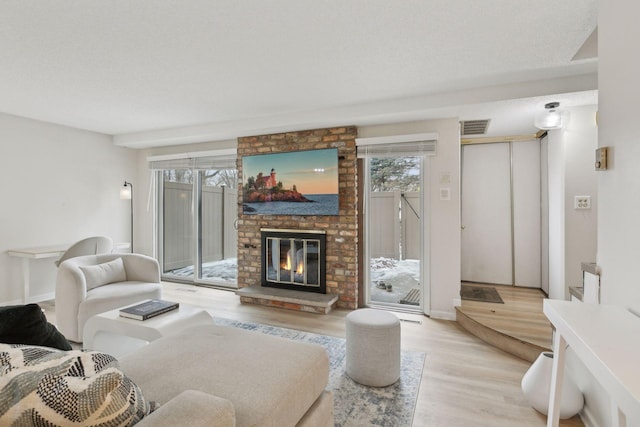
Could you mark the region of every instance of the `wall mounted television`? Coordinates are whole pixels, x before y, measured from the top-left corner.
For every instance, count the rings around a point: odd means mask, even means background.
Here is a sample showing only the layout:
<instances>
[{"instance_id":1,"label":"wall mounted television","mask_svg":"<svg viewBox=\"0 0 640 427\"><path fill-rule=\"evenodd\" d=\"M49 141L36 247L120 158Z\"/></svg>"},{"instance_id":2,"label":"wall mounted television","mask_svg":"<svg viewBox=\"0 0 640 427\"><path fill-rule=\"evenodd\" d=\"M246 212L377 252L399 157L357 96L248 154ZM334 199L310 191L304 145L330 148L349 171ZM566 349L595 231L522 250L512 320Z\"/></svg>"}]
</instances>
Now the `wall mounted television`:
<instances>
[{"instance_id":1,"label":"wall mounted television","mask_svg":"<svg viewBox=\"0 0 640 427\"><path fill-rule=\"evenodd\" d=\"M338 148L242 156L243 189L243 214L252 215L301 215L305 216L318 215L339 215L339 208Z\"/></svg>"}]
</instances>

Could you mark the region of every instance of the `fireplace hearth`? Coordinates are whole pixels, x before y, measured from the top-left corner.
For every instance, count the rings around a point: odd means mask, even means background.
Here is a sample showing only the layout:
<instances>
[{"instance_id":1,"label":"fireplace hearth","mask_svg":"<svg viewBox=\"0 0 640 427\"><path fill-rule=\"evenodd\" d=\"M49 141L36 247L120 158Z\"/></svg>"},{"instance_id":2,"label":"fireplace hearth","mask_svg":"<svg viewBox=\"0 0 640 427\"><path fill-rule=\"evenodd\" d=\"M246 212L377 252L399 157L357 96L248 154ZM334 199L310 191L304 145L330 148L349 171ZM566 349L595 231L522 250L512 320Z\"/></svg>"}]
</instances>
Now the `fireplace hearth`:
<instances>
[{"instance_id":1,"label":"fireplace hearth","mask_svg":"<svg viewBox=\"0 0 640 427\"><path fill-rule=\"evenodd\" d=\"M261 261L262 279L262 286L319 293L326 293L326 281L325 258L326 235L324 231L312 230L266 229L261 229L262 251Z\"/></svg>"}]
</instances>

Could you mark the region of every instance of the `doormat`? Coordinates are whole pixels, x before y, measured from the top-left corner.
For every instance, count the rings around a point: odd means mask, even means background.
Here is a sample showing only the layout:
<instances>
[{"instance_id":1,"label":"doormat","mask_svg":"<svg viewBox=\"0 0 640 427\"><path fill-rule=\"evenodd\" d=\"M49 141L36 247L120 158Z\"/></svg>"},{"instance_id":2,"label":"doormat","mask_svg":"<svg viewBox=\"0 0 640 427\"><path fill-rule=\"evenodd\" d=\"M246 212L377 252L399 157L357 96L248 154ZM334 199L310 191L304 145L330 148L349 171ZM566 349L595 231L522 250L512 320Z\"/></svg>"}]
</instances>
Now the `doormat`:
<instances>
[{"instance_id":1,"label":"doormat","mask_svg":"<svg viewBox=\"0 0 640 427\"><path fill-rule=\"evenodd\" d=\"M460 293L462 300L466 300L483 302L498 303L504 304L504 302L495 288L491 287L483 287L467 285L462 284Z\"/></svg>"}]
</instances>

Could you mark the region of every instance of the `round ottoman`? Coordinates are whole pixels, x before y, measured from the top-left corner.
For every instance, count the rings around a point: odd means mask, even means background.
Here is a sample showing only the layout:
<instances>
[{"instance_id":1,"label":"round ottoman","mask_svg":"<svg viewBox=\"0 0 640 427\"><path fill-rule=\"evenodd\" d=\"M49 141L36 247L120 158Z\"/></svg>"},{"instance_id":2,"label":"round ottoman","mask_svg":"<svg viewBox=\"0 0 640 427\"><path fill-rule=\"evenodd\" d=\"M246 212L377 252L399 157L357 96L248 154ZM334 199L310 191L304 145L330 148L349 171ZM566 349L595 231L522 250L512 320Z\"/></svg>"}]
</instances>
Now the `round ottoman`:
<instances>
[{"instance_id":1,"label":"round ottoman","mask_svg":"<svg viewBox=\"0 0 640 427\"><path fill-rule=\"evenodd\" d=\"M401 330L400 321L396 316L390 313L373 309L359 309L348 314L346 318L346 372L349 377L360 384L376 387L383 387L395 383L400 377Z\"/></svg>"}]
</instances>

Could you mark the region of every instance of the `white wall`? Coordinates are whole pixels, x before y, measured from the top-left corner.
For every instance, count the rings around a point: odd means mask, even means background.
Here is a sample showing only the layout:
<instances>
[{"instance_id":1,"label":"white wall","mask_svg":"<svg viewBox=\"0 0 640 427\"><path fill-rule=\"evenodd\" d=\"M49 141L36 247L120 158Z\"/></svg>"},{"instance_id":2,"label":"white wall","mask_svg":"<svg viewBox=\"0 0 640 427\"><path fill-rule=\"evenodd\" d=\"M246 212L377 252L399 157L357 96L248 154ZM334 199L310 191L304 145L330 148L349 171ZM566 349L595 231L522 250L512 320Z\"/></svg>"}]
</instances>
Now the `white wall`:
<instances>
[{"instance_id":1,"label":"white wall","mask_svg":"<svg viewBox=\"0 0 640 427\"><path fill-rule=\"evenodd\" d=\"M548 136L544 136L540 141L540 182L541 224L541 289L549 296L549 190L548 151Z\"/></svg>"},{"instance_id":2,"label":"white wall","mask_svg":"<svg viewBox=\"0 0 640 427\"><path fill-rule=\"evenodd\" d=\"M598 24L599 52L598 69L598 146L610 148L609 170L596 173L598 201L597 208L597 256L596 261L602 270L601 281L601 303L627 306L640 303L637 266L640 255L640 227L637 220L640 207L640 146L637 129L637 103L640 98L640 84L637 77L640 73L640 57L631 54L627 48L630 40L640 40L640 30L635 19L640 13L640 4L623 0L600 0ZM610 426L611 414L608 397L595 378L583 370L577 369L578 365L569 370L578 377L578 382L585 394L586 403L583 417L587 426ZM640 425L640 420L627 419L627 425Z\"/></svg>"},{"instance_id":3,"label":"white wall","mask_svg":"<svg viewBox=\"0 0 640 427\"><path fill-rule=\"evenodd\" d=\"M569 299L568 286L580 286L582 279L580 262L596 260L596 215L598 203L597 186L597 173L594 169L595 151L598 136L595 120L596 106L567 108L568 119L563 130L549 131L547 147L548 159L549 229L549 297L555 299ZM607 416L606 394L570 348L567 357L568 372L585 395L585 407L582 414L587 426L607 424L595 420L605 420ZM590 195L592 199L592 210L574 210L574 199L576 195Z\"/></svg>"},{"instance_id":4,"label":"white wall","mask_svg":"<svg viewBox=\"0 0 640 427\"><path fill-rule=\"evenodd\" d=\"M431 191L428 201L428 215L427 222L430 228L429 256L430 304L430 317L455 320L455 312L454 305L459 305L461 240L460 229L460 144L458 119L452 119L421 121L375 126L363 126L358 128L358 136L362 138L434 132L438 132L437 155L428 159L428 186ZM439 187L450 187L451 200L443 201L438 196ZM440 185L440 177L444 174L448 174L451 180L450 184Z\"/></svg>"},{"instance_id":5,"label":"white wall","mask_svg":"<svg viewBox=\"0 0 640 427\"><path fill-rule=\"evenodd\" d=\"M549 289L548 296L553 299L565 299L566 294L564 277L565 273L565 198L564 190L565 186L565 176L564 145L561 130L553 130L548 132L547 141L547 151L548 157L547 161L548 181L548 208L549 247L548 274Z\"/></svg>"},{"instance_id":6,"label":"white wall","mask_svg":"<svg viewBox=\"0 0 640 427\"><path fill-rule=\"evenodd\" d=\"M601 295L602 303L626 306L640 303L640 283L637 265L640 259L640 226L638 220L640 209L640 142L638 134L638 101L640 97L640 56L631 54L628 48L630 40L640 40L640 28L637 24L637 17L640 12L640 3L617 0L601 0L599 16L599 131L598 145L604 147L610 147L610 159L609 170L598 173L598 190L600 201L598 211L598 249L597 262L602 269L601 282Z\"/></svg>"},{"instance_id":7,"label":"white wall","mask_svg":"<svg viewBox=\"0 0 640 427\"><path fill-rule=\"evenodd\" d=\"M565 159L565 282L565 297L568 298L568 286L580 286L582 282L581 262L594 262L596 258L597 232L597 212L598 202L597 179L598 172L595 171L595 151L597 146L596 105L568 108L569 116L567 123L562 132L564 141ZM574 205L574 197L585 195L591 196L592 209L586 210L575 210Z\"/></svg>"},{"instance_id":8,"label":"white wall","mask_svg":"<svg viewBox=\"0 0 640 427\"><path fill-rule=\"evenodd\" d=\"M135 153L128 149L113 146L109 136L4 114L0 114L0 168L3 178L0 182L0 191L3 200L0 212L0 304L19 303L22 296L22 273L20 260L6 255L9 249L70 243L92 235L106 235L118 242L129 242L129 201L119 200L119 191L125 179L130 179L135 169ZM49 297L53 296L56 270L52 259L32 260L31 295Z\"/></svg>"},{"instance_id":9,"label":"white wall","mask_svg":"<svg viewBox=\"0 0 640 427\"><path fill-rule=\"evenodd\" d=\"M553 130L548 133L548 185L549 207L549 297L555 299L569 299L569 286L580 286L582 282L581 262L591 262L595 260L596 254L597 228L596 224L598 200L597 183L597 174L594 169L595 153L598 138L595 120L596 106L567 108L568 120L563 130ZM574 196L591 195L592 206L591 210L574 210Z\"/></svg>"}]
</instances>

